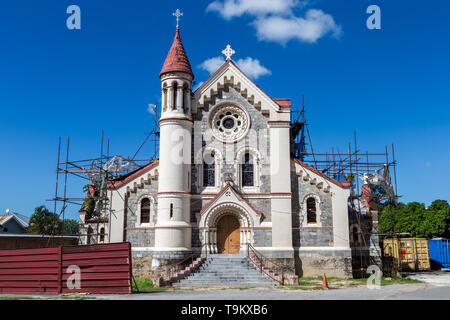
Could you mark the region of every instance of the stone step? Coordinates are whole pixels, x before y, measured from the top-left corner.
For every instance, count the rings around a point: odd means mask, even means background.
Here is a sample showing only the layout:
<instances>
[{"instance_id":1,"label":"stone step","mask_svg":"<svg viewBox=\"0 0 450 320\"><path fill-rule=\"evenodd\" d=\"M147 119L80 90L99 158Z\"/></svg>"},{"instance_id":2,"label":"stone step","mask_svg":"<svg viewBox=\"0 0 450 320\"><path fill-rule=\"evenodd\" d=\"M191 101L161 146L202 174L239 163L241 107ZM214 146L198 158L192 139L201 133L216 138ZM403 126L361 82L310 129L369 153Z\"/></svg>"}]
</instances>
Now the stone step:
<instances>
[{"instance_id":1,"label":"stone step","mask_svg":"<svg viewBox=\"0 0 450 320\"><path fill-rule=\"evenodd\" d=\"M194 275L194 274L189 276L190 279L207 279L214 278L219 279L217 278L224 279L265 279L265 277L257 274L253 275L244 274L240 275L232 275L216 274L212 273L206 274L199 274L199 273Z\"/></svg>"},{"instance_id":2,"label":"stone step","mask_svg":"<svg viewBox=\"0 0 450 320\"><path fill-rule=\"evenodd\" d=\"M214 254L208 256L208 258L200 265L198 269L193 272L188 276L178 282L173 284L176 287L187 287L191 286L200 287L242 287L273 286L277 284L271 279L261 274L245 256L238 254Z\"/></svg>"},{"instance_id":3,"label":"stone step","mask_svg":"<svg viewBox=\"0 0 450 320\"><path fill-rule=\"evenodd\" d=\"M240 282L232 283L208 283L210 282L202 283L183 283L179 282L172 285L175 287L185 288L194 287L272 287L276 285L277 284L269 283L244 283Z\"/></svg>"}]
</instances>

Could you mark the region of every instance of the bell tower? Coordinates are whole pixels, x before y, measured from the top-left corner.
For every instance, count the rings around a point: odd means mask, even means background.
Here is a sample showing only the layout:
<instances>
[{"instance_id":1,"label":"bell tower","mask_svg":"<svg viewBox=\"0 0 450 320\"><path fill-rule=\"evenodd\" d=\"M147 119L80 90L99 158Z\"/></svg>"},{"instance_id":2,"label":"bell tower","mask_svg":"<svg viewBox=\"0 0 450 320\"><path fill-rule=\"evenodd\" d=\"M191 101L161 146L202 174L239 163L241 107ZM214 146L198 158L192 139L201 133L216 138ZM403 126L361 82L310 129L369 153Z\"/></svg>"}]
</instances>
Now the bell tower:
<instances>
[{"instance_id":1,"label":"bell tower","mask_svg":"<svg viewBox=\"0 0 450 320\"><path fill-rule=\"evenodd\" d=\"M191 113L191 87L194 76L181 40L178 22L182 14L178 9L174 14L177 18L177 26L174 39L159 76L161 81L162 97L160 125L160 145L158 203L157 220L155 235L155 253L154 258L173 258L182 257L186 251L191 251L191 230L190 217L191 195L191 148L193 123ZM165 256L170 252L170 257Z\"/></svg>"}]
</instances>

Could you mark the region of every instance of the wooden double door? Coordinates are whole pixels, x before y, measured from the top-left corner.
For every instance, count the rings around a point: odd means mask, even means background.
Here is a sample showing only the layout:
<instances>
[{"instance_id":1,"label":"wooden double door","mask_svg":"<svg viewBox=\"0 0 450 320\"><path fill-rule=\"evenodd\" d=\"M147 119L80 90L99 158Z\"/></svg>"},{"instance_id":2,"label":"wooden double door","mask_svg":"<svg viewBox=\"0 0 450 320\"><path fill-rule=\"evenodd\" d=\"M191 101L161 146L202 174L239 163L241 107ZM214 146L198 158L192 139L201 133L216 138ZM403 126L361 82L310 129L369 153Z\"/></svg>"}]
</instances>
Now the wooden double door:
<instances>
[{"instance_id":1,"label":"wooden double door","mask_svg":"<svg viewBox=\"0 0 450 320\"><path fill-rule=\"evenodd\" d=\"M234 254L239 253L240 247L240 225L238 220L235 216L231 215L225 215L218 221L217 226L217 244L218 252L225 254Z\"/></svg>"}]
</instances>

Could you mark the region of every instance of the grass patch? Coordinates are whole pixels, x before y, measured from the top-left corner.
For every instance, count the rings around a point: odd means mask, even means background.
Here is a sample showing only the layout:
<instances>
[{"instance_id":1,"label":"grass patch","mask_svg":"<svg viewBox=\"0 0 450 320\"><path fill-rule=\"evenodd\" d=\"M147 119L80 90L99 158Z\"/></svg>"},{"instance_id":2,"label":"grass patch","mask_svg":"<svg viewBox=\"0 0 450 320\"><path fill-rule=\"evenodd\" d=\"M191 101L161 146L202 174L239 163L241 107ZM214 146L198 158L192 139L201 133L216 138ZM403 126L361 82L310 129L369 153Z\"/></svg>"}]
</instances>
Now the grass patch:
<instances>
[{"instance_id":1,"label":"grass patch","mask_svg":"<svg viewBox=\"0 0 450 320\"><path fill-rule=\"evenodd\" d=\"M64 300L94 300L97 298L93 297L85 296L80 296L74 295L72 296L61 296L61 299Z\"/></svg>"},{"instance_id":2,"label":"grass patch","mask_svg":"<svg viewBox=\"0 0 450 320\"><path fill-rule=\"evenodd\" d=\"M340 288L359 287L366 286L368 278L363 278L349 279L333 277L327 277L327 283L329 288ZM290 289L317 289L322 288L323 280L322 275L317 277L305 277L299 278L298 286L291 287ZM411 279L407 277L403 278L398 278L382 277L380 282L381 286L396 284L407 284L422 283L419 280Z\"/></svg>"},{"instance_id":3,"label":"grass patch","mask_svg":"<svg viewBox=\"0 0 450 320\"><path fill-rule=\"evenodd\" d=\"M135 293L143 293L154 292L165 291L169 289L169 287L154 287L154 285L152 279L148 278L135 278L136 284L133 280L132 287L132 292ZM136 286L137 283L137 288Z\"/></svg>"},{"instance_id":4,"label":"grass patch","mask_svg":"<svg viewBox=\"0 0 450 320\"><path fill-rule=\"evenodd\" d=\"M2 296L1 295L0 300L10 301L8 300L28 300L41 299L37 297L21 296Z\"/></svg>"}]
</instances>

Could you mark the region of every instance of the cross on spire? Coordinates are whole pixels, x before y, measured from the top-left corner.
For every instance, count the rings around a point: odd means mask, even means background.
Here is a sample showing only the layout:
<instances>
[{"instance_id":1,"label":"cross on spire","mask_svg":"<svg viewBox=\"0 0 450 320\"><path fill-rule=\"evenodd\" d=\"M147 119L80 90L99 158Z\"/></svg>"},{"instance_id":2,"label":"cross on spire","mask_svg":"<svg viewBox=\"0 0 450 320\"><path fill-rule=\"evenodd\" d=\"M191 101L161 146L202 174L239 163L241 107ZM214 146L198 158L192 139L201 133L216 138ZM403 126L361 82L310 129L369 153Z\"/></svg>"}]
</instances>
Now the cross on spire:
<instances>
[{"instance_id":1,"label":"cross on spire","mask_svg":"<svg viewBox=\"0 0 450 320\"><path fill-rule=\"evenodd\" d=\"M173 12L173 16L176 16L177 24L177 30L179 27L179 22L180 16L183 16L183 13L178 9L177 8L174 14Z\"/></svg>"},{"instance_id":2,"label":"cross on spire","mask_svg":"<svg viewBox=\"0 0 450 320\"><path fill-rule=\"evenodd\" d=\"M231 46L228 44L226 48L222 51L222 55L223 53L226 57L226 60L230 60L232 55L236 54L235 53L235 52L232 48L231 50Z\"/></svg>"}]
</instances>

